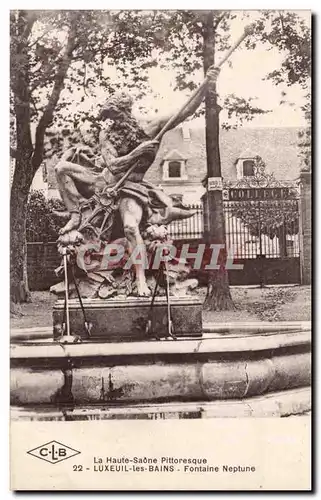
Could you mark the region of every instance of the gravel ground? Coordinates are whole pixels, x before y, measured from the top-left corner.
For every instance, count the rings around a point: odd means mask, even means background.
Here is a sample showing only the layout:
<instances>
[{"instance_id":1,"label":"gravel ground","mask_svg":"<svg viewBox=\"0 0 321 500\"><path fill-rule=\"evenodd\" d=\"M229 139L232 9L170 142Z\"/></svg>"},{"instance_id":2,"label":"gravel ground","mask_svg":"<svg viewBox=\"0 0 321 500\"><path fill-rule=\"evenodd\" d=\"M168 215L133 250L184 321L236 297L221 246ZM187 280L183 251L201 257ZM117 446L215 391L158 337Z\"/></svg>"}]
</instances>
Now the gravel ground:
<instances>
[{"instance_id":1,"label":"gravel ground","mask_svg":"<svg viewBox=\"0 0 321 500\"><path fill-rule=\"evenodd\" d=\"M311 319L311 289L307 286L278 286L276 287L257 288L235 287L231 287L231 293L235 306L235 311L226 311L222 312L210 311L204 311L203 316L204 320L213 322L240 321L307 321Z\"/></svg>"},{"instance_id":2,"label":"gravel ground","mask_svg":"<svg viewBox=\"0 0 321 500\"><path fill-rule=\"evenodd\" d=\"M26 328L46 326L51 326L52 322L52 308L56 300L54 296L48 292L31 292L31 302L19 305L15 305L13 313L11 311L11 321L10 319L11 328L21 328L26 327Z\"/></svg>"},{"instance_id":3,"label":"gravel ground","mask_svg":"<svg viewBox=\"0 0 321 500\"><path fill-rule=\"evenodd\" d=\"M276 287L259 288L243 287L231 287L231 292L235 307L235 311L204 311L203 316L204 321L218 322L221 323L235 321L235 322L244 321L302 321L311 319L311 290L309 286L278 286ZM32 292L32 301L26 304L16 305L11 315L11 327L15 328L47 326L51 326L52 320L52 308L56 298L47 292ZM200 296L205 297L206 289L200 289Z\"/></svg>"}]
</instances>

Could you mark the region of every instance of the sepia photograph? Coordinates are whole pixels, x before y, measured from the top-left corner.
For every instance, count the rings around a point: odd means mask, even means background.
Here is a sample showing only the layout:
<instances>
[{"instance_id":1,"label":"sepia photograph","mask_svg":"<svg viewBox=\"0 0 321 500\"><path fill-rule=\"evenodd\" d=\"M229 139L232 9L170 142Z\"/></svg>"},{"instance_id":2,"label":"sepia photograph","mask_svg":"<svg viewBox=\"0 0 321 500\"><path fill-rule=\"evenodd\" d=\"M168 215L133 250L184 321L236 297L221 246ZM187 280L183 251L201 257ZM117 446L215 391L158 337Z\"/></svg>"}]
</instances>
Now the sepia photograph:
<instances>
[{"instance_id":1,"label":"sepia photograph","mask_svg":"<svg viewBox=\"0 0 321 500\"><path fill-rule=\"evenodd\" d=\"M155 472L178 480L171 486L180 489L272 489L309 489L311 404L311 255L312 251L311 116L311 11L302 10L10 10L10 404L12 489L114 489L149 489ZM230 461L206 449L192 447L193 439L205 446L208 435L191 432L190 452L171 446L174 427L185 441L187 425L219 426L212 436L225 435L224 426L244 425L244 444L237 445L240 461ZM290 437L277 443L289 472L266 481L257 461L248 462L241 453L251 453L257 458L274 444L269 432L276 425L288 430ZM149 424L157 430L173 427L159 448L144 442ZM125 429L142 444L141 451L123 448L113 429ZM87 467L84 460L90 446L103 447L101 431L110 433L106 452L93 450ZM40 476L55 473L58 483L45 488ZM227 448L236 446L228 431ZM93 440L83 441L93 428ZM302 425L306 439L295 430ZM68 468L60 478L58 466ZM68 471L82 481L67 478ZM39 469L39 478L28 476Z\"/></svg>"}]
</instances>

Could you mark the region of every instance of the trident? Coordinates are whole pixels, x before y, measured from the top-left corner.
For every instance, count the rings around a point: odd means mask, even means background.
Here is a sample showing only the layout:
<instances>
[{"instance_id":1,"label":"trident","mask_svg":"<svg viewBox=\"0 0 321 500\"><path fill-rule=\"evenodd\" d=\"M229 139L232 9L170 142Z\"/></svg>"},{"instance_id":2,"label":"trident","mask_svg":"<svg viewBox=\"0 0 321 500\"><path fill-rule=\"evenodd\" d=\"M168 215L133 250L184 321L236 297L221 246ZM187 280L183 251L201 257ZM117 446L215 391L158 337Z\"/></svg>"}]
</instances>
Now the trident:
<instances>
[{"instance_id":1,"label":"trident","mask_svg":"<svg viewBox=\"0 0 321 500\"><path fill-rule=\"evenodd\" d=\"M104 227L109 217L113 211L114 205L113 200L115 200L117 195L118 190L137 167L139 163L136 161L118 181L114 186L104 192L104 200L102 204L99 199L99 205L94 210L87 220L79 227L79 232L86 227L93 229L98 236L109 228L110 224L106 228ZM202 83L191 95L184 105L179 110L176 114L171 117L156 136L154 140L159 142L172 125L195 97L204 90L208 83L208 77L206 77ZM243 33L234 44L227 52L217 66L219 68L229 59L231 55L243 41L246 37L253 33L254 29L254 23L246 27ZM102 223L98 231L90 223L102 210L105 214ZM86 160L89 161L89 160L86 156Z\"/></svg>"}]
</instances>

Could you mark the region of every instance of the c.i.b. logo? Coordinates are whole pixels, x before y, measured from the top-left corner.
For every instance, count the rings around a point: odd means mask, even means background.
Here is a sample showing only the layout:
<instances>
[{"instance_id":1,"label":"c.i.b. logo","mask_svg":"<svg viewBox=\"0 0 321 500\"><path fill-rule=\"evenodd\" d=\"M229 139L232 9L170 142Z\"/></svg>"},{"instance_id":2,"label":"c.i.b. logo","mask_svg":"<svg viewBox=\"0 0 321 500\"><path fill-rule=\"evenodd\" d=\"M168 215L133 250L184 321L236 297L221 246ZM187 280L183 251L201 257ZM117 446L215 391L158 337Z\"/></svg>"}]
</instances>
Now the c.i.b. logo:
<instances>
[{"instance_id":1,"label":"c.i.b. logo","mask_svg":"<svg viewBox=\"0 0 321 500\"><path fill-rule=\"evenodd\" d=\"M57 463L70 458L81 453L81 452L54 440L28 451L27 453L35 457L53 464Z\"/></svg>"}]
</instances>

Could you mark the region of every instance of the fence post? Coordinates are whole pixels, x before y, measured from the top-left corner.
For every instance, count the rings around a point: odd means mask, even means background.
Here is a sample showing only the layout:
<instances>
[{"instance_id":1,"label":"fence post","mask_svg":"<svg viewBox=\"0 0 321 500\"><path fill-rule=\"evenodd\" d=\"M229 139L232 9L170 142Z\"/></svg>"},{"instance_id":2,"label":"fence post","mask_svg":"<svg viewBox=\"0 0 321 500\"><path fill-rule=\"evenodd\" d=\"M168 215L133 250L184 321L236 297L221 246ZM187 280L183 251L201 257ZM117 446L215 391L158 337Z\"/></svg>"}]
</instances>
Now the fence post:
<instances>
[{"instance_id":1,"label":"fence post","mask_svg":"<svg viewBox=\"0 0 321 500\"><path fill-rule=\"evenodd\" d=\"M201 198L202 205L203 219L203 237L207 242L209 238L209 210L208 195L208 191L206 191Z\"/></svg>"},{"instance_id":2,"label":"fence post","mask_svg":"<svg viewBox=\"0 0 321 500\"><path fill-rule=\"evenodd\" d=\"M301 284L306 285L311 284L311 263L312 241L312 223L311 200L311 172L307 171L302 171L300 175L300 198L299 202L300 212L299 223L300 247L300 264Z\"/></svg>"}]
</instances>

